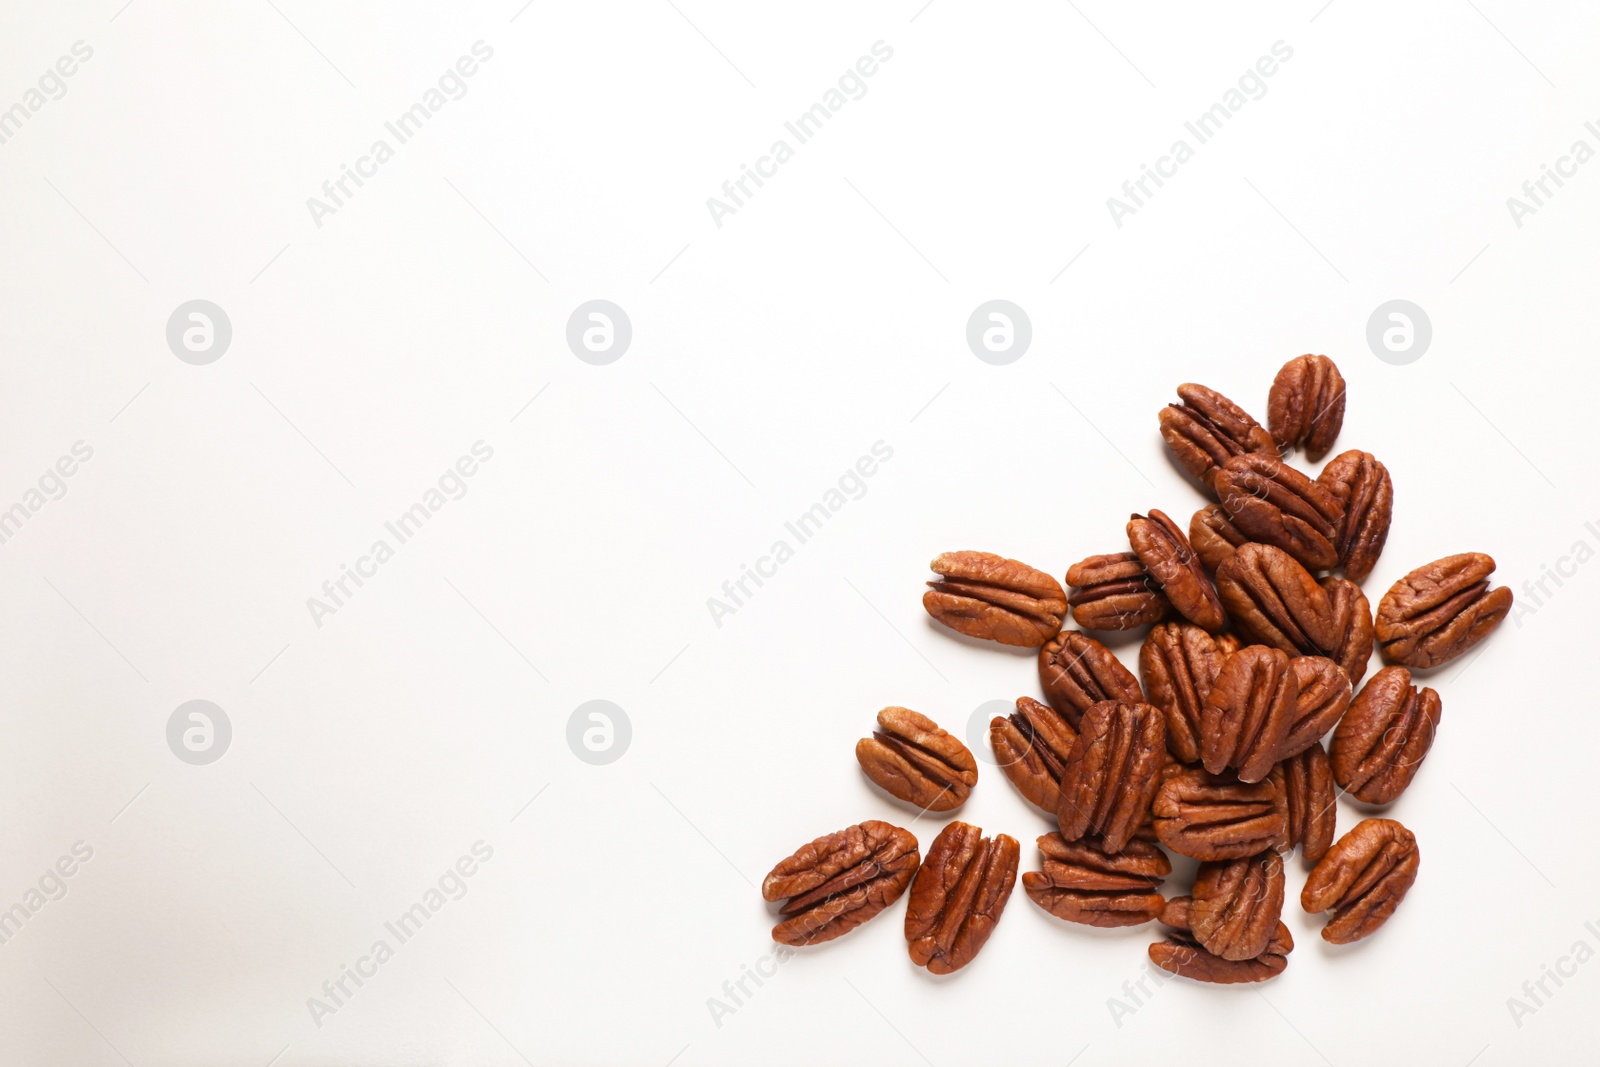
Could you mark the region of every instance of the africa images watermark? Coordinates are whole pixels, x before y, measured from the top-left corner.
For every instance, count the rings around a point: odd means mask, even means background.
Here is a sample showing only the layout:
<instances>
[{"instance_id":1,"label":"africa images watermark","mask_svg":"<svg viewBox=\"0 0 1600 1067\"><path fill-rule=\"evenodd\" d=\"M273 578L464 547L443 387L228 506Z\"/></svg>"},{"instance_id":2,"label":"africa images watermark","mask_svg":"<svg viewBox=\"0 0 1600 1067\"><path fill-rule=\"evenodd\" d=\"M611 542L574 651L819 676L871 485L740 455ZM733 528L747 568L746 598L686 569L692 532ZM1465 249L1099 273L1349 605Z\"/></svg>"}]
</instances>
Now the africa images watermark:
<instances>
[{"instance_id":1,"label":"africa images watermark","mask_svg":"<svg viewBox=\"0 0 1600 1067\"><path fill-rule=\"evenodd\" d=\"M1579 138L1572 143L1567 153L1557 158L1554 165L1542 163L1540 175L1523 182L1521 189L1524 198L1513 196L1507 198L1506 205L1512 220L1518 230L1524 226L1526 218L1537 213L1565 184L1564 179L1574 178L1578 173L1578 168L1595 157L1596 149L1586 140ZM1600 144L1600 128L1595 121L1587 121L1583 127L1586 132Z\"/></svg>"},{"instance_id":2,"label":"africa images watermark","mask_svg":"<svg viewBox=\"0 0 1600 1067\"><path fill-rule=\"evenodd\" d=\"M26 890L19 902L0 912L0 946L10 942L33 917L49 903L63 899L68 893L69 888L66 880L76 874L82 865L87 863L94 857L94 850L87 842L80 840L73 843L68 854L62 855L38 877L36 886Z\"/></svg>"},{"instance_id":3,"label":"africa images watermark","mask_svg":"<svg viewBox=\"0 0 1600 1067\"><path fill-rule=\"evenodd\" d=\"M38 77L35 86L24 91L18 102L0 111L0 145L5 144L19 133L25 124L51 101L59 100L67 94L68 88L66 80L76 74L82 63L87 63L94 55L93 48L80 39L71 45L69 55L62 55Z\"/></svg>"},{"instance_id":4,"label":"africa images watermark","mask_svg":"<svg viewBox=\"0 0 1600 1067\"><path fill-rule=\"evenodd\" d=\"M24 492L18 502L0 511L0 544L6 544L20 532L25 523L48 503L63 498L68 492L67 480L76 473L81 465L88 462L94 455L93 447L80 440L73 443L69 453L61 456L41 474L35 487L31 487Z\"/></svg>"},{"instance_id":5,"label":"africa images watermark","mask_svg":"<svg viewBox=\"0 0 1600 1067\"><path fill-rule=\"evenodd\" d=\"M1262 56L1237 79L1237 87L1227 89L1220 100L1191 121L1185 122L1184 128L1195 142L1192 146L1186 138L1176 139L1166 154L1157 158L1153 167L1142 163L1140 177L1125 181L1122 186L1123 199L1116 196L1109 197L1106 202L1111 220L1118 229L1123 227L1125 217L1135 214L1165 184L1163 180L1176 177L1179 167L1194 158L1198 145L1203 145L1220 133L1226 123L1252 100L1259 100L1268 93L1267 80L1278 73L1280 63L1286 63L1295 55L1292 47L1280 39L1271 45L1270 54Z\"/></svg>"},{"instance_id":6,"label":"africa images watermark","mask_svg":"<svg viewBox=\"0 0 1600 1067\"><path fill-rule=\"evenodd\" d=\"M1584 523L1584 533L1588 536L1581 536L1572 543L1567 552L1557 556L1553 565L1541 562L1538 578L1525 579L1522 584L1522 593L1516 599L1510 616L1513 623L1520 629L1524 617L1535 615L1555 596L1568 580L1576 577L1578 570L1600 552L1600 525L1592 521Z\"/></svg>"},{"instance_id":7,"label":"africa images watermark","mask_svg":"<svg viewBox=\"0 0 1600 1067\"><path fill-rule=\"evenodd\" d=\"M1541 964L1539 977L1523 982L1520 997L1514 995L1507 998L1506 1005L1516 1028L1520 1029L1526 1016L1534 1015L1558 993L1567 980L1576 977L1579 967L1595 957L1596 949L1587 938L1578 938L1566 953L1556 959L1554 964ZM1600 944L1600 927L1592 920L1584 923L1584 931Z\"/></svg>"}]
</instances>

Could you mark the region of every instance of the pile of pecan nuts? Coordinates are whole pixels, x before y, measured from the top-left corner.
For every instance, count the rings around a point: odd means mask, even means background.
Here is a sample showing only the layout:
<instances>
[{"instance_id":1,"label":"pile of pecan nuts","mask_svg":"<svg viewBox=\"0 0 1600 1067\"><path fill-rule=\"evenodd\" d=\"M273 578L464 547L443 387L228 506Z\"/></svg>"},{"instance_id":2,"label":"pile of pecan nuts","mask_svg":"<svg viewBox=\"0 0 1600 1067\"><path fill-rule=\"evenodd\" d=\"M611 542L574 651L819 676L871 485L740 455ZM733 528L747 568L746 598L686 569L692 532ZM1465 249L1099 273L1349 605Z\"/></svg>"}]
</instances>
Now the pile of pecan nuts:
<instances>
[{"instance_id":1,"label":"pile of pecan nuts","mask_svg":"<svg viewBox=\"0 0 1600 1067\"><path fill-rule=\"evenodd\" d=\"M1381 597L1375 619L1361 587L1383 549L1393 513L1393 485L1385 465L1363 450L1344 451L1312 478L1283 459L1297 449L1314 462L1328 453L1343 423L1344 379L1328 357L1305 354L1282 367L1269 391L1267 428L1214 389L1186 383L1160 415L1160 433L1178 462L1211 499L1184 528L1159 510L1129 518L1128 550L1090 556L1066 569L1066 589L1050 574L1001 555L963 550L937 556L923 604L934 620L966 636L1038 649L1043 700L1019 696L1015 713L989 725L995 760L1023 798L1057 822L1057 830L1038 838L1040 868L1022 875L1027 896L1057 919L1107 928L1159 921L1170 933L1149 947L1150 960L1167 971L1211 983L1255 982L1281 974L1294 943L1280 917L1286 892L1283 855L1299 847L1310 869L1299 899L1306 912L1331 912L1321 936L1339 945L1370 936L1391 916L1417 877L1420 853L1413 833L1395 820L1367 817L1335 841L1338 793L1375 808L1393 803L1411 783L1434 740L1443 709L1437 692L1413 684L1411 671L1438 667L1478 644L1511 610L1511 591L1489 586L1494 560L1475 551L1448 556L1412 570ZM955 820L942 829L923 858L910 831L873 819L812 841L778 864L762 884L765 900L782 905L773 938L797 947L832 940L873 918L910 889L904 931L912 961L942 975L974 959L1001 917L1020 866L1018 840ZM928 813L959 809L978 782L978 763L966 745L919 712L890 706L855 750L866 777L891 795ZM1136 677L1090 632L1146 628ZM1161 890L1173 867L1165 849L1201 861L1189 893L1169 897ZM1362 684L1375 642L1386 665Z\"/></svg>"}]
</instances>

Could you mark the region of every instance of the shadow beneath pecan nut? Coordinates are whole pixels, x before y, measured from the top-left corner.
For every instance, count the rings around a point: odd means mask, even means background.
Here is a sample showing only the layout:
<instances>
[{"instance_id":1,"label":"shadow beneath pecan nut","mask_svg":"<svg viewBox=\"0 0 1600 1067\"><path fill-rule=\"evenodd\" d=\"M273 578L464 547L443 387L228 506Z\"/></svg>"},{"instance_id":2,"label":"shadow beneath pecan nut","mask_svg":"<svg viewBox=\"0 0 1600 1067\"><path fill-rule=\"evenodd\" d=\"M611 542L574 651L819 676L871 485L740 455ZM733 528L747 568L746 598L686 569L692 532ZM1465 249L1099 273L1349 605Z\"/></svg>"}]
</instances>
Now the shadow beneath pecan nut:
<instances>
[{"instance_id":1,"label":"shadow beneath pecan nut","mask_svg":"<svg viewBox=\"0 0 1600 1067\"><path fill-rule=\"evenodd\" d=\"M942 638L975 649L991 652L1004 652L1020 658L1038 658L1038 648L1007 645L996 641L968 636L950 628L925 615L923 622L925 630Z\"/></svg>"}]
</instances>

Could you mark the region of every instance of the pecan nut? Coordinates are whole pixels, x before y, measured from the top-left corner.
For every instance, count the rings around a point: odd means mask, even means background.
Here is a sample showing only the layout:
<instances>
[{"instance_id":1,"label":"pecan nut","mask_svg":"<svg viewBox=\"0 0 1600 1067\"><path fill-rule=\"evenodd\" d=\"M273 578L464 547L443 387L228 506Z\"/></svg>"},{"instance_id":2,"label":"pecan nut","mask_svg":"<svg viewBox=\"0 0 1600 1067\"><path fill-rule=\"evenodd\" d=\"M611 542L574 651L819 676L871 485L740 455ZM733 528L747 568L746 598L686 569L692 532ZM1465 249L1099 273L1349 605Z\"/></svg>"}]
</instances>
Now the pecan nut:
<instances>
[{"instance_id":1,"label":"pecan nut","mask_svg":"<svg viewBox=\"0 0 1600 1067\"><path fill-rule=\"evenodd\" d=\"M1165 941L1153 943L1148 950L1149 958L1157 967L1183 977L1210 983L1231 984L1264 981L1282 973L1287 964L1287 955L1294 948L1291 933L1285 924L1278 922L1263 953L1248 960L1227 960L1206 950L1195 937L1190 926L1191 898L1184 896L1169 900L1160 917L1160 922L1173 930Z\"/></svg>"},{"instance_id":2,"label":"pecan nut","mask_svg":"<svg viewBox=\"0 0 1600 1067\"><path fill-rule=\"evenodd\" d=\"M1073 619L1083 628L1101 630L1126 630L1163 619L1170 607L1155 581L1133 552L1124 552L1090 556L1069 568L1066 574L1067 585L1074 590L1068 599Z\"/></svg>"},{"instance_id":3,"label":"pecan nut","mask_svg":"<svg viewBox=\"0 0 1600 1067\"><path fill-rule=\"evenodd\" d=\"M905 923L905 934L911 961L936 974L949 974L969 964L989 938L1000 919L1016 879L1020 855L1019 842L1003 833L987 839L980 828L957 820L946 826L930 845L927 858L912 881Z\"/></svg>"},{"instance_id":4,"label":"pecan nut","mask_svg":"<svg viewBox=\"0 0 1600 1067\"><path fill-rule=\"evenodd\" d=\"M1191 519L1189 537L1191 545L1208 571L1214 574L1218 567L1241 545L1251 540L1233 524L1227 513L1220 505L1212 504L1197 511Z\"/></svg>"},{"instance_id":5,"label":"pecan nut","mask_svg":"<svg viewBox=\"0 0 1600 1067\"><path fill-rule=\"evenodd\" d=\"M1171 870L1171 862L1160 848L1142 841L1133 841L1119 854L1109 855L1087 843L1065 841L1058 832L1038 837L1038 846L1043 857L1042 870L1021 875L1026 895L1042 908L1059 919L1099 927L1121 927L1141 924L1157 917L1166 903L1158 888Z\"/></svg>"},{"instance_id":6,"label":"pecan nut","mask_svg":"<svg viewBox=\"0 0 1600 1067\"><path fill-rule=\"evenodd\" d=\"M928 582L929 590L923 594L923 606L936 621L964 635L1020 647L1039 647L1058 632L1067 609L1064 590L1052 576L1022 563L990 553L971 551L943 553L932 561L930 568L942 576L939 581Z\"/></svg>"},{"instance_id":7,"label":"pecan nut","mask_svg":"<svg viewBox=\"0 0 1600 1067\"><path fill-rule=\"evenodd\" d=\"M1198 768L1188 768L1164 781L1154 801L1155 831L1160 842L1175 852L1207 862L1247 857L1266 850L1286 847L1287 825L1286 800L1280 776L1274 775L1254 784L1241 783L1234 774L1215 775Z\"/></svg>"},{"instance_id":8,"label":"pecan nut","mask_svg":"<svg viewBox=\"0 0 1600 1067\"><path fill-rule=\"evenodd\" d=\"M1449 556L1418 568L1394 584L1380 600L1375 627L1376 636L1386 660L1417 669L1439 666L1469 650L1492 631L1510 610L1514 596L1507 587L1490 588L1488 578L1495 568L1494 560L1486 554L1473 552Z\"/></svg>"},{"instance_id":9,"label":"pecan nut","mask_svg":"<svg viewBox=\"0 0 1600 1067\"><path fill-rule=\"evenodd\" d=\"M1077 736L1076 730L1066 718L1044 703L1025 696L1017 699L1015 712L1007 718L995 717L990 724L990 740L997 760L1003 772L1029 802L1053 817L1059 805L1059 781Z\"/></svg>"},{"instance_id":10,"label":"pecan nut","mask_svg":"<svg viewBox=\"0 0 1600 1067\"><path fill-rule=\"evenodd\" d=\"M1366 672L1374 646L1374 623L1368 599L1358 585L1346 578L1327 577L1320 584L1329 597L1335 620L1335 639L1333 645L1323 650L1324 654L1339 664L1349 676L1352 685L1359 685Z\"/></svg>"},{"instance_id":11,"label":"pecan nut","mask_svg":"<svg viewBox=\"0 0 1600 1067\"><path fill-rule=\"evenodd\" d=\"M1352 449L1330 460L1316 480L1337 499L1342 509L1336 540L1339 565L1349 579L1358 582L1365 580L1377 562L1387 538L1393 514L1393 483L1387 468L1369 453Z\"/></svg>"},{"instance_id":12,"label":"pecan nut","mask_svg":"<svg viewBox=\"0 0 1600 1067\"><path fill-rule=\"evenodd\" d=\"M877 715L879 729L856 744L855 755L867 777L890 795L928 811L951 811L964 803L978 779L977 763L967 746L922 714L899 706L883 708Z\"/></svg>"},{"instance_id":13,"label":"pecan nut","mask_svg":"<svg viewBox=\"0 0 1600 1067\"><path fill-rule=\"evenodd\" d=\"M1280 751L1279 759L1286 759L1317 745L1324 736L1339 723L1351 703L1353 688L1347 671L1327 657L1303 656L1289 661L1298 686L1298 698L1291 728Z\"/></svg>"},{"instance_id":14,"label":"pecan nut","mask_svg":"<svg viewBox=\"0 0 1600 1067\"><path fill-rule=\"evenodd\" d=\"M1251 542L1242 546L1217 569L1217 589L1230 616L1249 641L1277 648L1290 655L1319 655L1339 644L1338 620L1328 593L1303 566L1280 548Z\"/></svg>"},{"instance_id":15,"label":"pecan nut","mask_svg":"<svg viewBox=\"0 0 1600 1067\"><path fill-rule=\"evenodd\" d=\"M1143 700L1143 694L1135 677L1104 644L1080 632L1064 630L1042 648L1038 660L1040 682L1048 700L1075 728L1086 710L1098 702L1112 700L1134 703Z\"/></svg>"},{"instance_id":16,"label":"pecan nut","mask_svg":"<svg viewBox=\"0 0 1600 1067\"><path fill-rule=\"evenodd\" d=\"M1326 569L1337 565L1339 554L1335 541L1342 512L1338 499L1326 488L1276 457L1249 453L1230 459L1215 475L1215 487L1221 503L1235 527L1253 541L1280 547L1309 569Z\"/></svg>"},{"instance_id":17,"label":"pecan nut","mask_svg":"<svg viewBox=\"0 0 1600 1067\"><path fill-rule=\"evenodd\" d=\"M1283 761L1282 766L1288 813L1287 847L1299 846L1308 864L1314 864L1321 859L1333 842L1337 818L1335 785L1328 755L1319 741L1304 751Z\"/></svg>"},{"instance_id":18,"label":"pecan nut","mask_svg":"<svg viewBox=\"0 0 1600 1067\"><path fill-rule=\"evenodd\" d=\"M1220 599L1200 560L1182 531L1164 512L1152 509L1148 516L1134 514L1127 523L1126 532L1134 552L1174 609L1190 621L1212 632L1223 629L1226 618Z\"/></svg>"},{"instance_id":19,"label":"pecan nut","mask_svg":"<svg viewBox=\"0 0 1600 1067\"><path fill-rule=\"evenodd\" d=\"M1302 444L1309 459L1317 460L1330 449L1340 430L1345 410L1345 382L1333 361L1324 355L1307 354L1291 359L1279 371L1269 392L1268 409L1268 427L1277 445L1283 452Z\"/></svg>"},{"instance_id":20,"label":"pecan nut","mask_svg":"<svg viewBox=\"0 0 1600 1067\"><path fill-rule=\"evenodd\" d=\"M1189 914L1191 930L1196 940L1208 951L1227 960L1238 961L1253 959L1265 952L1279 923L1285 895L1285 882L1282 858L1271 850L1250 857L1201 864L1193 884Z\"/></svg>"},{"instance_id":21,"label":"pecan nut","mask_svg":"<svg viewBox=\"0 0 1600 1067\"><path fill-rule=\"evenodd\" d=\"M1162 410L1159 420L1162 437L1180 465L1209 489L1213 489L1216 471L1233 456L1251 452L1259 452L1276 457L1279 453L1270 433L1240 407L1216 391L1200 385L1185 382L1176 389L1182 405L1172 404Z\"/></svg>"},{"instance_id":22,"label":"pecan nut","mask_svg":"<svg viewBox=\"0 0 1600 1067\"><path fill-rule=\"evenodd\" d=\"M1079 724L1079 734L1062 775L1057 816L1062 838L1071 841L1099 834L1104 852L1119 853L1144 823L1167 761L1162 713L1148 704L1104 701L1091 707Z\"/></svg>"},{"instance_id":23,"label":"pecan nut","mask_svg":"<svg viewBox=\"0 0 1600 1067\"><path fill-rule=\"evenodd\" d=\"M796 946L821 943L848 933L894 903L910 884L920 859L916 838L906 830L881 821L870 820L815 839L776 865L762 883L763 898L770 902L786 901L780 912L786 917L773 928L772 937L777 943Z\"/></svg>"},{"instance_id":24,"label":"pecan nut","mask_svg":"<svg viewBox=\"0 0 1600 1067\"><path fill-rule=\"evenodd\" d=\"M1390 804L1409 786L1432 744L1443 712L1439 694L1430 688L1419 689L1412 684L1409 669L1393 665L1379 670L1355 698L1334 733L1329 754L1333 775L1338 784L1358 800L1375 805Z\"/></svg>"},{"instance_id":25,"label":"pecan nut","mask_svg":"<svg viewBox=\"0 0 1600 1067\"><path fill-rule=\"evenodd\" d=\"M1392 915L1416 879L1421 858L1414 834L1397 821L1385 819L1364 819L1336 843L1308 875L1301 897L1302 908L1309 913L1328 911L1335 913L1322 930L1323 939L1338 945L1353 942L1371 935Z\"/></svg>"},{"instance_id":26,"label":"pecan nut","mask_svg":"<svg viewBox=\"0 0 1600 1067\"><path fill-rule=\"evenodd\" d=\"M1282 748L1294 722L1298 700L1298 685L1287 655L1280 650L1253 644L1231 655L1224 662L1201 711L1200 747L1203 765L1214 775L1232 767L1242 782L1253 783L1266 779L1278 762Z\"/></svg>"},{"instance_id":27,"label":"pecan nut","mask_svg":"<svg viewBox=\"0 0 1600 1067\"><path fill-rule=\"evenodd\" d=\"M1187 623L1162 623L1152 628L1140 649L1140 671L1149 702L1161 710L1165 719L1167 746L1174 758L1186 764L1200 761L1200 730L1201 710L1227 655L1217 639L1200 627Z\"/></svg>"}]
</instances>

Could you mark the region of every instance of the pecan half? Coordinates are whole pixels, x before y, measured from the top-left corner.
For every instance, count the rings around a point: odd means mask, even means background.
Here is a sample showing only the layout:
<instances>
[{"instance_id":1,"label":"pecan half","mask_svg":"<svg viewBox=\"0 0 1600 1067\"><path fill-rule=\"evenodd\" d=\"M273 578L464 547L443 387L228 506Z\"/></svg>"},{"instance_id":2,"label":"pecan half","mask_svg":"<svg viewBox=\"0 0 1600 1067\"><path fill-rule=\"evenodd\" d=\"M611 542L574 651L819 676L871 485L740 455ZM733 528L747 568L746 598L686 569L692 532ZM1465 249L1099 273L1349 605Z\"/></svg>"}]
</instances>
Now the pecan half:
<instances>
[{"instance_id":1,"label":"pecan half","mask_svg":"<svg viewBox=\"0 0 1600 1067\"><path fill-rule=\"evenodd\" d=\"M1232 458L1215 474L1215 487L1221 503L1235 526L1252 540L1281 548L1311 570L1335 567L1339 556L1335 542L1342 513L1338 499L1327 489L1274 456L1248 454Z\"/></svg>"},{"instance_id":2,"label":"pecan half","mask_svg":"<svg viewBox=\"0 0 1600 1067\"><path fill-rule=\"evenodd\" d=\"M1393 510L1393 483L1387 468L1369 453L1353 449L1336 457L1327 464L1316 480L1337 499L1343 509L1337 532L1338 563L1349 579L1360 583L1370 574L1382 551L1390 528Z\"/></svg>"},{"instance_id":3,"label":"pecan half","mask_svg":"<svg viewBox=\"0 0 1600 1067\"><path fill-rule=\"evenodd\" d=\"M1188 623L1162 623L1152 628L1140 649L1140 671L1149 702L1161 710L1165 718L1167 746L1174 758L1186 764L1200 761L1200 728L1201 710L1227 655L1215 637L1199 627Z\"/></svg>"},{"instance_id":4,"label":"pecan half","mask_svg":"<svg viewBox=\"0 0 1600 1067\"><path fill-rule=\"evenodd\" d=\"M1323 650L1324 654L1339 664L1349 676L1352 685L1359 685L1366 672L1374 645L1374 624L1368 599L1358 585L1346 578L1328 577L1319 583L1328 596L1335 618L1335 640L1333 645Z\"/></svg>"},{"instance_id":5,"label":"pecan half","mask_svg":"<svg viewBox=\"0 0 1600 1067\"><path fill-rule=\"evenodd\" d=\"M1158 889L1171 870L1171 862L1160 848L1142 841L1131 841L1122 852L1111 856L1087 843L1065 841L1058 832L1038 837L1038 846L1043 856L1042 872L1026 872L1021 876L1026 895L1047 912L1063 920L1099 927L1120 927L1140 924L1158 917L1166 901Z\"/></svg>"},{"instance_id":6,"label":"pecan half","mask_svg":"<svg viewBox=\"0 0 1600 1067\"><path fill-rule=\"evenodd\" d=\"M1488 578L1495 568L1494 560L1486 554L1473 552L1449 556L1417 568L1393 585L1379 602L1375 632L1386 660L1414 668L1436 667L1468 651L1496 627L1512 607L1513 595L1507 587L1490 588Z\"/></svg>"},{"instance_id":7,"label":"pecan half","mask_svg":"<svg viewBox=\"0 0 1600 1067\"><path fill-rule=\"evenodd\" d=\"M762 883L763 898L771 903L787 899L780 913L787 916L774 927L771 935L777 943L798 946L824 942L840 936L861 925L895 902L910 884L920 859L916 838L908 831L882 821L870 820L813 840L776 865Z\"/></svg>"},{"instance_id":8,"label":"pecan half","mask_svg":"<svg viewBox=\"0 0 1600 1067\"><path fill-rule=\"evenodd\" d=\"M1282 859L1275 851L1268 850L1250 857L1200 864L1192 889L1189 919L1194 938L1208 951L1229 961L1250 960L1265 952L1279 923L1285 894L1285 883Z\"/></svg>"},{"instance_id":9,"label":"pecan half","mask_svg":"<svg viewBox=\"0 0 1600 1067\"><path fill-rule=\"evenodd\" d=\"M1230 616L1249 641L1275 647L1291 655L1316 655L1336 646L1340 635L1332 601L1325 590L1302 565L1281 549L1269 545L1250 543L1242 546L1217 569L1217 590Z\"/></svg>"},{"instance_id":10,"label":"pecan half","mask_svg":"<svg viewBox=\"0 0 1600 1067\"><path fill-rule=\"evenodd\" d=\"M988 939L1001 916L1016 879L1020 853L1019 842L1003 833L987 839L980 828L957 820L947 825L931 843L926 860L912 881L905 923L905 933L912 962L936 974L949 974L969 964Z\"/></svg>"},{"instance_id":11,"label":"pecan half","mask_svg":"<svg viewBox=\"0 0 1600 1067\"><path fill-rule=\"evenodd\" d=\"M1166 615L1169 605L1155 581L1133 552L1124 552L1090 556L1069 568L1066 574L1067 585L1074 590L1068 599L1073 619L1083 628L1102 630L1125 630L1158 621Z\"/></svg>"},{"instance_id":12,"label":"pecan half","mask_svg":"<svg viewBox=\"0 0 1600 1067\"><path fill-rule=\"evenodd\" d=\"M1121 852L1145 820L1167 761L1162 713L1148 704L1104 701L1091 707L1079 724L1079 735L1062 774L1057 818L1062 837L1073 842L1088 835L1100 835L1104 852Z\"/></svg>"},{"instance_id":13,"label":"pecan half","mask_svg":"<svg viewBox=\"0 0 1600 1067\"><path fill-rule=\"evenodd\" d=\"M1214 489L1215 472L1233 456L1251 452L1261 452L1275 457L1279 454L1270 433L1240 407L1216 391L1200 385L1185 382L1176 389L1182 405L1169 405L1160 412L1159 420L1162 437L1181 466L1209 489Z\"/></svg>"},{"instance_id":14,"label":"pecan half","mask_svg":"<svg viewBox=\"0 0 1600 1067\"><path fill-rule=\"evenodd\" d=\"M1281 748L1279 758L1286 759L1314 746L1338 723L1351 703L1353 687L1346 671L1332 660L1325 657L1302 656L1291 660L1289 665L1298 686L1298 697L1290 731Z\"/></svg>"},{"instance_id":15,"label":"pecan half","mask_svg":"<svg viewBox=\"0 0 1600 1067\"><path fill-rule=\"evenodd\" d=\"M1261 781L1271 773L1294 721L1298 699L1298 685L1287 654L1277 649L1255 644L1244 648L1226 658L1201 711L1200 747L1203 764L1213 775L1233 767L1239 779L1247 784Z\"/></svg>"},{"instance_id":16,"label":"pecan half","mask_svg":"<svg viewBox=\"0 0 1600 1067\"><path fill-rule=\"evenodd\" d=\"M1335 913L1322 930L1323 939L1336 944L1350 943L1371 935L1392 915L1416 879L1421 858L1414 834L1397 821L1382 819L1363 820L1337 842L1308 875L1301 897L1302 906L1309 914L1331 910Z\"/></svg>"},{"instance_id":17,"label":"pecan half","mask_svg":"<svg viewBox=\"0 0 1600 1067\"><path fill-rule=\"evenodd\" d=\"M1291 359L1280 369L1269 392L1268 423L1272 436L1281 450L1285 451L1303 444L1309 459L1316 460L1328 451L1341 429L1345 408L1345 382L1333 361L1324 355L1307 354Z\"/></svg>"},{"instance_id":18,"label":"pecan half","mask_svg":"<svg viewBox=\"0 0 1600 1067\"><path fill-rule=\"evenodd\" d=\"M1288 848L1299 846L1308 864L1315 864L1326 853L1334 838L1337 814L1334 781L1328 757L1321 743L1317 742L1304 751L1283 761L1282 766L1288 813Z\"/></svg>"},{"instance_id":19,"label":"pecan half","mask_svg":"<svg viewBox=\"0 0 1600 1067\"><path fill-rule=\"evenodd\" d=\"M1432 688L1417 689L1406 667L1391 666L1379 670L1357 695L1335 731L1329 752L1333 775L1338 784L1358 800L1381 806L1395 800L1410 784L1432 744L1441 718L1442 706L1439 695Z\"/></svg>"},{"instance_id":20,"label":"pecan half","mask_svg":"<svg viewBox=\"0 0 1600 1067\"><path fill-rule=\"evenodd\" d=\"M1160 842L1174 851L1206 862L1251 856L1264 850L1283 848L1287 832L1286 800L1280 779L1275 775L1254 784L1241 783L1234 774L1213 775L1200 768L1189 768L1164 781L1154 800L1155 832Z\"/></svg>"},{"instance_id":21,"label":"pecan half","mask_svg":"<svg viewBox=\"0 0 1600 1067\"><path fill-rule=\"evenodd\" d=\"M1190 621L1210 631L1221 630L1226 621L1224 610L1213 584L1181 529L1163 512L1152 508L1148 516L1132 515L1125 529L1134 552L1174 609Z\"/></svg>"},{"instance_id":22,"label":"pecan half","mask_svg":"<svg viewBox=\"0 0 1600 1067\"><path fill-rule=\"evenodd\" d=\"M1192 518L1189 529L1190 544L1208 571L1214 574L1218 567L1241 545L1248 542L1249 538L1233 524L1227 513L1220 505L1212 504L1196 512Z\"/></svg>"},{"instance_id":23,"label":"pecan half","mask_svg":"<svg viewBox=\"0 0 1600 1067\"><path fill-rule=\"evenodd\" d=\"M1049 701L1075 728L1084 713L1094 704L1106 700L1137 702L1143 700L1143 694L1135 677L1104 644L1080 632L1064 630L1042 648L1038 660L1040 683Z\"/></svg>"},{"instance_id":24,"label":"pecan half","mask_svg":"<svg viewBox=\"0 0 1600 1067\"><path fill-rule=\"evenodd\" d=\"M1052 576L1022 563L987 552L963 551L940 554L929 566L943 578L929 583L929 590L923 594L923 606L936 621L965 635L1020 647L1039 647L1058 632L1067 609L1064 590Z\"/></svg>"},{"instance_id":25,"label":"pecan half","mask_svg":"<svg viewBox=\"0 0 1600 1067\"><path fill-rule=\"evenodd\" d=\"M879 729L856 744L855 755L867 777L892 796L923 809L938 812L953 810L966 801L978 779L976 760L966 746L927 717L904 707L893 706L882 709L877 716Z\"/></svg>"},{"instance_id":26,"label":"pecan half","mask_svg":"<svg viewBox=\"0 0 1600 1067\"><path fill-rule=\"evenodd\" d=\"M995 717L990 724L990 740L997 760L1003 772L1029 802L1053 817L1059 805L1059 783L1063 769L1077 737L1077 731L1066 718L1044 703L1025 696L1017 699L1016 710L1009 718Z\"/></svg>"},{"instance_id":27,"label":"pecan half","mask_svg":"<svg viewBox=\"0 0 1600 1067\"><path fill-rule=\"evenodd\" d=\"M1228 960L1207 951L1194 936L1190 926L1191 897L1176 897L1169 901L1160 916L1160 922L1175 931L1164 941L1153 943L1148 950L1149 958L1157 967L1183 977L1211 983L1230 984L1264 981L1281 973L1287 967L1287 954L1293 950L1293 939L1286 925L1278 922L1263 953L1248 960Z\"/></svg>"}]
</instances>

